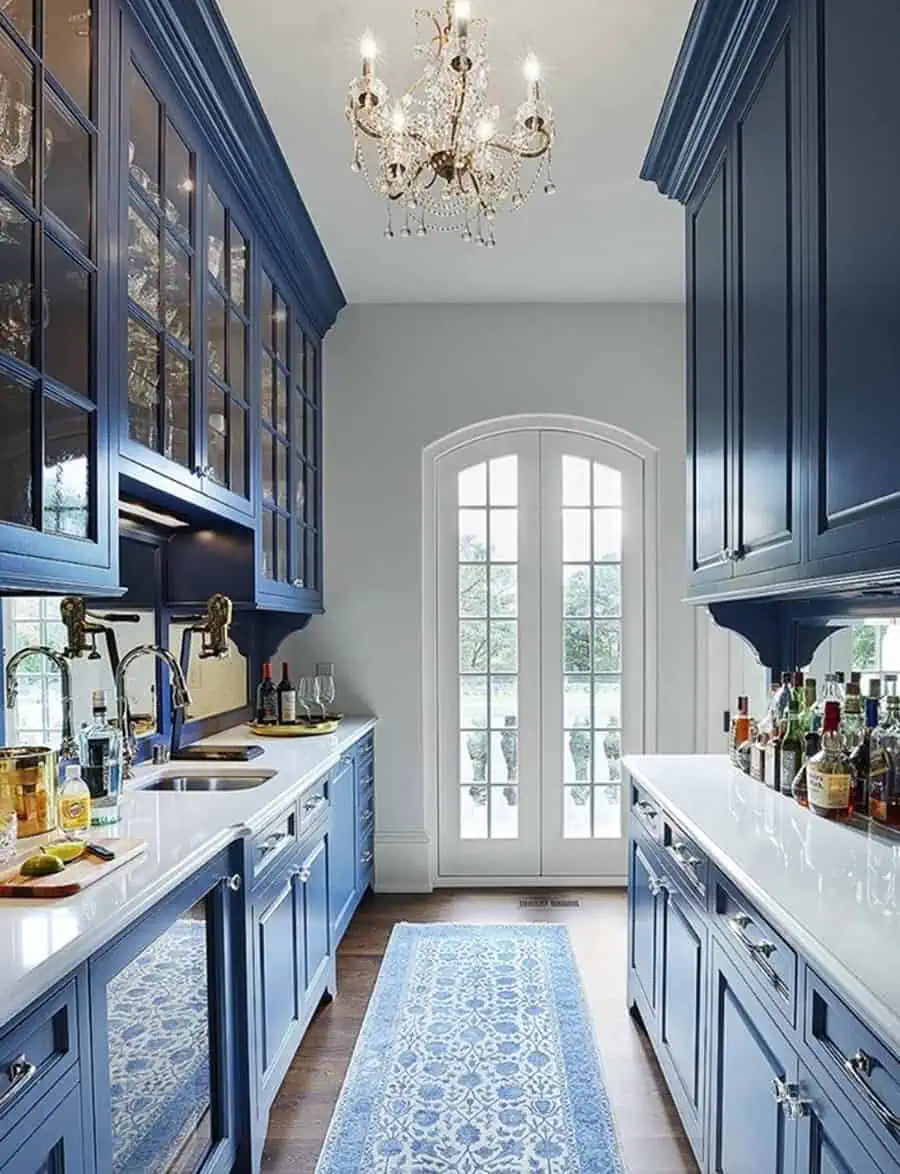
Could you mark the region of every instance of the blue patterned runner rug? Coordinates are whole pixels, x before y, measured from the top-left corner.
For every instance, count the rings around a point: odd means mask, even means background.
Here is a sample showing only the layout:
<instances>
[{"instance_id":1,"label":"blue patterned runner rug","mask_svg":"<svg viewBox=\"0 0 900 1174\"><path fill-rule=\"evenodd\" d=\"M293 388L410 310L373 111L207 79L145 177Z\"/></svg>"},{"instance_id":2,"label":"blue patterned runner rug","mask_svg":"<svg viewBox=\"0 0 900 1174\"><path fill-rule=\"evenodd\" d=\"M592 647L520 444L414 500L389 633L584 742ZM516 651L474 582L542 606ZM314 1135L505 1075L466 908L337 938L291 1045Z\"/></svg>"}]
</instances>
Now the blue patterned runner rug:
<instances>
[{"instance_id":1,"label":"blue patterned runner rug","mask_svg":"<svg viewBox=\"0 0 900 1174\"><path fill-rule=\"evenodd\" d=\"M315 1174L621 1174L622 1168L589 1016L567 932L564 926L541 924L505 926L427 925L400 924L394 929Z\"/></svg>"}]
</instances>

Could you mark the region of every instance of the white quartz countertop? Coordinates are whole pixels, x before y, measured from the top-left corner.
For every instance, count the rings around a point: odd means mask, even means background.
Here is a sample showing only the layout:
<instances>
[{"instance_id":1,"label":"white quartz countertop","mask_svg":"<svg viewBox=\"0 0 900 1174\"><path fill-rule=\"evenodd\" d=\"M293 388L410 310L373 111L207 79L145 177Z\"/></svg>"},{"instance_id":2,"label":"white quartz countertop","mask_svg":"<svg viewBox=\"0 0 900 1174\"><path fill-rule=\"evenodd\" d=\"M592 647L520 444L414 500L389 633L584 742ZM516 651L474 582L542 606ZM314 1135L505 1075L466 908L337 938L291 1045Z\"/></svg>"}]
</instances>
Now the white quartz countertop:
<instances>
[{"instance_id":1,"label":"white quartz countertop","mask_svg":"<svg viewBox=\"0 0 900 1174\"><path fill-rule=\"evenodd\" d=\"M376 725L374 718L346 718L333 736L290 739L260 739L242 725L204 740L203 744L252 743L264 746L264 754L245 763L180 762L137 768L122 800L122 819L110 829L94 829L97 837L113 835L145 838L148 851L78 895L60 900L0 899L0 1028L234 840L259 831L337 761L342 753ZM164 773L226 775L275 771L273 777L259 787L240 791L206 793L145 791L139 788Z\"/></svg>"},{"instance_id":2,"label":"white quartz countertop","mask_svg":"<svg viewBox=\"0 0 900 1174\"><path fill-rule=\"evenodd\" d=\"M896 1049L900 1047L900 837L829 822L741 773L723 756L627 756L623 764L635 780L666 809L723 872L733 880L825 979L837 987L874 1030Z\"/></svg>"}]
</instances>

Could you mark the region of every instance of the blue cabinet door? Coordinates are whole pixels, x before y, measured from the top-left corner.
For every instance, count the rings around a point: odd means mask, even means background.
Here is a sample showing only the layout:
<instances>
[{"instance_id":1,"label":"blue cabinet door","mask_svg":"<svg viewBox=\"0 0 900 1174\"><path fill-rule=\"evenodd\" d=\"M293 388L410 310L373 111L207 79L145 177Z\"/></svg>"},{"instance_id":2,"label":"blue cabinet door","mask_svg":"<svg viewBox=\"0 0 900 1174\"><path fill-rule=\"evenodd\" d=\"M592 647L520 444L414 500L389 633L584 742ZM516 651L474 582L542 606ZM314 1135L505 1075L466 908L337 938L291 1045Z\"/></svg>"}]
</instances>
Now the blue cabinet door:
<instances>
[{"instance_id":1,"label":"blue cabinet door","mask_svg":"<svg viewBox=\"0 0 900 1174\"><path fill-rule=\"evenodd\" d=\"M302 910L298 908L296 867L282 869L274 884L268 884L254 903L253 922L255 937L256 1012L257 1024L258 1072L261 1105L267 1107L274 1096L300 1040L303 985Z\"/></svg>"},{"instance_id":2,"label":"blue cabinet door","mask_svg":"<svg viewBox=\"0 0 900 1174\"><path fill-rule=\"evenodd\" d=\"M331 808L331 831L329 845L329 879L332 939L336 943L340 940L356 907L357 885L357 826L356 774L353 756L347 753L333 773L330 790Z\"/></svg>"},{"instance_id":3,"label":"blue cabinet door","mask_svg":"<svg viewBox=\"0 0 900 1174\"><path fill-rule=\"evenodd\" d=\"M702 1159L704 1126L705 1084L706 996L707 937L703 919L672 881L664 881L664 892L659 901L659 982L658 1005L659 1040L663 1062L671 1069L669 1084L686 1130L698 1156Z\"/></svg>"},{"instance_id":4,"label":"blue cabinet door","mask_svg":"<svg viewBox=\"0 0 900 1174\"><path fill-rule=\"evenodd\" d=\"M738 113L731 143L736 210L733 234L736 254L734 442L733 486L735 575L739 577L797 564L801 556L801 523L805 486L802 478L800 300L794 294L800 287L800 246L799 57L800 41L795 31L795 0L782 0L751 67L736 105Z\"/></svg>"},{"instance_id":5,"label":"blue cabinet door","mask_svg":"<svg viewBox=\"0 0 900 1174\"><path fill-rule=\"evenodd\" d=\"M852 1131L845 1116L828 1098L809 1070L801 1067L799 1096L802 1115L797 1119L798 1139L798 1153L797 1174L860 1174L865 1171L875 1174L895 1174L900 1168L900 1160L887 1154L873 1138L867 1137L868 1149Z\"/></svg>"},{"instance_id":6,"label":"blue cabinet door","mask_svg":"<svg viewBox=\"0 0 900 1174\"><path fill-rule=\"evenodd\" d=\"M711 1001L711 1075L709 1125L709 1161L711 1174L794 1174L797 1148L796 1122L792 1122L776 1096L776 1082L797 1089L799 1064L795 1052L720 947L714 941Z\"/></svg>"},{"instance_id":7,"label":"blue cabinet door","mask_svg":"<svg viewBox=\"0 0 900 1174\"><path fill-rule=\"evenodd\" d=\"M308 1013L312 1003L316 1003L324 992L331 959L331 946L329 904L328 861L329 836L325 834L309 849L303 858L298 883L298 890L300 894L303 922L304 972L305 976L304 993L305 1006Z\"/></svg>"},{"instance_id":8,"label":"blue cabinet door","mask_svg":"<svg viewBox=\"0 0 900 1174\"><path fill-rule=\"evenodd\" d=\"M60 1098L53 1091L37 1107L32 1116L23 1121L15 1130L0 1142L0 1174L86 1174L84 1123L82 1115L82 1089L77 1085Z\"/></svg>"},{"instance_id":9,"label":"blue cabinet door","mask_svg":"<svg viewBox=\"0 0 900 1174\"><path fill-rule=\"evenodd\" d=\"M862 0L849 6L840 0L818 0L808 5L817 27L812 31L816 55L810 99L818 132L808 143L814 241L810 260L816 261L810 293L814 337L809 348L812 421L811 558L818 561L838 556L825 569L865 570L897 565L900 536L900 487L894 438L900 428L900 335L896 310L900 288L900 236L897 232L894 193L900 180L900 158L885 146L900 139L900 74L896 67L896 51L900 38L900 8L890 0Z\"/></svg>"},{"instance_id":10,"label":"blue cabinet door","mask_svg":"<svg viewBox=\"0 0 900 1174\"><path fill-rule=\"evenodd\" d=\"M637 1006L648 1030L653 1033L656 1020L657 971L657 937L658 925L657 906L659 887L657 871L648 854L638 841L631 842L629 889L629 988L630 1002Z\"/></svg>"}]
</instances>

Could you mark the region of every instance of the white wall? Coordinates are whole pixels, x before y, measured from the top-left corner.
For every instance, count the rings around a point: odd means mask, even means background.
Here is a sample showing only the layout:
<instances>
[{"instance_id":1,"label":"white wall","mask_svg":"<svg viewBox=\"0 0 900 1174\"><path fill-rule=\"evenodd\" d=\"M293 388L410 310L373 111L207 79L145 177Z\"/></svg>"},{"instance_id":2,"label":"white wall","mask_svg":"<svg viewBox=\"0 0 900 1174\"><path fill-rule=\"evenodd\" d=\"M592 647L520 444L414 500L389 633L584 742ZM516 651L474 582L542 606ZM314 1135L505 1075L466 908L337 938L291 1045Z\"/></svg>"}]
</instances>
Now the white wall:
<instances>
[{"instance_id":1,"label":"white wall","mask_svg":"<svg viewBox=\"0 0 900 1174\"><path fill-rule=\"evenodd\" d=\"M295 676L318 659L335 661L340 705L347 712L371 711L379 715L376 861L378 887L412 891L429 885L422 736L422 453L428 444L462 427L498 417L531 412L556 412L591 418L627 429L659 449L660 570L658 751L691 751L695 740L695 615L681 600L684 584L684 405L683 308L663 305L351 306L326 340L325 375L326 615L289 640L280 654L290 659Z\"/></svg>"}]
</instances>

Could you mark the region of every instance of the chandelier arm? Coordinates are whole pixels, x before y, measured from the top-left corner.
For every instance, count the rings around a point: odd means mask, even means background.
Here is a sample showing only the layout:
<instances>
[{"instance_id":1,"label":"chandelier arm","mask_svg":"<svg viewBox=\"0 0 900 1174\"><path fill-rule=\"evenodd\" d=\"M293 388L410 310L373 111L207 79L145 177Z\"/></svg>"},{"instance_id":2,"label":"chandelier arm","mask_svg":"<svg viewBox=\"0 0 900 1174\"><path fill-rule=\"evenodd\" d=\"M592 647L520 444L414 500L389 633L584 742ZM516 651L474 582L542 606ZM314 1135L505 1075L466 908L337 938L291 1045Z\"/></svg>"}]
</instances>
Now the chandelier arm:
<instances>
[{"instance_id":1,"label":"chandelier arm","mask_svg":"<svg viewBox=\"0 0 900 1174\"><path fill-rule=\"evenodd\" d=\"M531 150L527 149L522 149L512 146L500 139L491 139L488 145L522 159L538 159L542 157L551 149L553 142L553 137L545 128L538 132L542 135L545 141L540 147Z\"/></svg>"},{"instance_id":2,"label":"chandelier arm","mask_svg":"<svg viewBox=\"0 0 900 1174\"><path fill-rule=\"evenodd\" d=\"M451 127L450 150L455 156L459 130L459 126L465 104L467 93L467 83L468 73L462 73L460 86L456 108L451 120Z\"/></svg>"}]
</instances>

